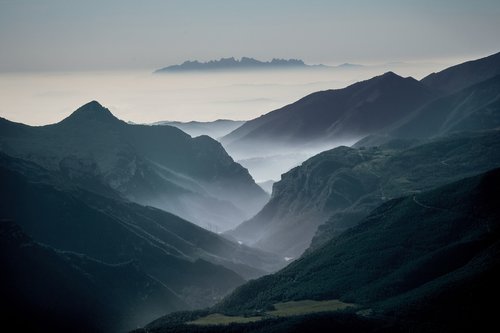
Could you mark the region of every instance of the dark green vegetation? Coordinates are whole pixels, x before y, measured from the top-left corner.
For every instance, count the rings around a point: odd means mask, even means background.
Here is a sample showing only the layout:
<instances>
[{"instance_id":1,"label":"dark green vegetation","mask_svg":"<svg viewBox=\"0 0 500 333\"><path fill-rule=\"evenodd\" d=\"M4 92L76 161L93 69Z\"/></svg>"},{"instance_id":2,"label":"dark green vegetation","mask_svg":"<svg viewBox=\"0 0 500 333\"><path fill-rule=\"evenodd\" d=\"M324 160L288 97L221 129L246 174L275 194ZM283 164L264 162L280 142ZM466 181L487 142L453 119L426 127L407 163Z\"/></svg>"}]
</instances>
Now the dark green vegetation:
<instances>
[{"instance_id":1,"label":"dark green vegetation","mask_svg":"<svg viewBox=\"0 0 500 333\"><path fill-rule=\"evenodd\" d=\"M230 316L218 313L211 313L206 316L202 316L186 324L205 326L212 325L228 325L236 323L250 323L271 318L297 316L314 313L327 312L332 312L355 307L355 305L346 303L336 300L315 301L311 300L304 300L300 301L293 301L273 304L273 306L268 306L269 310L256 312L256 314L252 316Z\"/></svg>"},{"instance_id":2,"label":"dark green vegetation","mask_svg":"<svg viewBox=\"0 0 500 333\"><path fill-rule=\"evenodd\" d=\"M455 332L482 331L496 324L496 308L489 302L500 297L500 206L497 198L500 185L500 139L498 102L500 87L496 70L499 58L494 56L457 66L434 75L432 80L425 79L422 83L434 91L436 98L405 114L402 118L351 148L339 147L317 155L282 176L282 180L274 185L272 198L259 214L229 233L235 237L288 256L298 256L307 248L304 254L279 272L253 280L238 288L215 306L203 312L172 314L155 321L146 327L148 332L330 332L338 330L344 332ZM355 308L340 311L273 318L266 318L276 304L309 300L326 301L335 299L356 304ZM231 317L254 322L244 323L231 323ZM260 315L262 320L252 321Z\"/></svg>"},{"instance_id":3,"label":"dark green vegetation","mask_svg":"<svg viewBox=\"0 0 500 333\"><path fill-rule=\"evenodd\" d=\"M46 301L44 290L52 290L53 285L50 277L72 265L77 265L78 271L97 284L84 284L85 291L98 298L90 307L99 318L107 318L104 323L109 331L112 322L113 329L129 329L146 323L155 317L170 310L203 307L212 304L244 281L244 277L256 277L276 268L282 262L271 254L261 252L236 244L169 213L150 207L144 207L121 198L98 177L91 177L87 175L83 186L79 177L74 183L70 174L47 170L33 163L0 154L0 219L20 226L28 235L44 245L46 250L39 260L34 258L38 266L32 261L20 261L10 255L10 248L3 248L1 265L7 279L11 281L11 299L18 297L18 307L12 309L13 313L34 302L32 310L36 316L56 317L60 307L75 301L79 302L80 290L76 281L75 288L59 295L57 306L40 308ZM130 288L130 300L123 294L124 300L115 297L111 287ZM30 297L26 279L33 279L39 282L34 288L41 292L33 292ZM57 267L50 266L51 258L44 260L45 256L54 257L54 253L61 253ZM100 319L88 323L101 327ZM154 288L161 291L157 294L149 296ZM72 275L67 277L67 284L72 285ZM2 307L8 307L8 300L2 300ZM110 286L109 294L104 292L105 286ZM66 279L62 272L58 279ZM36 308L47 312L36 312ZM23 252L18 255L29 256Z\"/></svg>"},{"instance_id":4,"label":"dark green vegetation","mask_svg":"<svg viewBox=\"0 0 500 333\"><path fill-rule=\"evenodd\" d=\"M398 332L395 329L382 320L370 318L359 317L351 313L318 313L309 315L272 318L244 324L236 324L203 326L197 325L186 324L187 317L194 317L202 314L184 313L176 313L167 318L160 319L147 326L147 328L134 331L133 333L178 333L182 332L209 333L238 333L242 332L247 333L275 333L280 332L285 333L320 332L341 332L345 333L356 332L385 332L383 333Z\"/></svg>"},{"instance_id":5,"label":"dark green vegetation","mask_svg":"<svg viewBox=\"0 0 500 333\"><path fill-rule=\"evenodd\" d=\"M356 83L343 89L322 91L311 94L294 103L249 121L222 139L222 141L229 152L242 150L263 149L275 153L284 147L293 150L302 145L317 143L337 142L341 140L353 140L386 128L404 117L436 96L429 88L412 78L403 78L391 72L385 74L366 81Z\"/></svg>"},{"instance_id":6,"label":"dark green vegetation","mask_svg":"<svg viewBox=\"0 0 500 333\"><path fill-rule=\"evenodd\" d=\"M0 150L12 156L30 160L50 170L68 172L71 178L84 178L90 176L100 176L105 183L128 199L141 204L150 205L173 213L214 231L222 231L234 226L239 222L257 212L267 200L268 196L252 179L247 170L235 163L218 142L206 136L192 138L178 129L168 126L131 125L119 120L97 102L91 102L76 110L71 116L56 124L38 127L32 127L0 119Z\"/></svg>"},{"instance_id":7,"label":"dark green vegetation","mask_svg":"<svg viewBox=\"0 0 500 333\"><path fill-rule=\"evenodd\" d=\"M438 287L459 278L463 272L476 273L476 264L485 260L494 260L488 256L495 254L498 246L500 226L500 210L496 194L500 181L500 168L491 172L463 180L432 190L388 201L374 210L361 223L327 242L319 248L303 256L279 272L248 283L239 288L218 306L222 309L260 309L277 302L305 299L328 299L339 298L344 301L362 304L368 304L415 293L418 288L428 288L431 281ZM484 269L491 268L485 264Z\"/></svg>"},{"instance_id":8,"label":"dark green vegetation","mask_svg":"<svg viewBox=\"0 0 500 333\"><path fill-rule=\"evenodd\" d=\"M313 247L355 225L373 209L389 199L429 189L500 166L500 132L495 130L487 132L463 134L437 139L415 146L407 142L393 141L385 146L370 148L356 148L340 147L319 154L283 175L281 181L274 184L272 197L268 204L253 218L239 226L229 233L234 237L281 255L296 258L308 248L314 236Z\"/></svg>"},{"instance_id":9,"label":"dark green vegetation","mask_svg":"<svg viewBox=\"0 0 500 333\"><path fill-rule=\"evenodd\" d=\"M281 181L274 185L271 201L255 216L227 235L296 260L277 273L259 278L284 264L277 256L240 245L164 211L143 204L153 205L193 217L199 224L210 223L223 229L259 208L265 197L244 168L234 162L217 142L205 136L193 138L170 126L140 126L124 124L96 102L89 103L58 124L34 128L0 119L0 225L2 284L0 304L5 325L18 322L37 325L38 331L116 331L136 328L162 313L213 306L203 310L171 313L147 325L143 332L332 332L405 332L482 331L482 325L493 324L497 310L486 300L500 297L500 209L497 192L500 185L499 79L481 68L493 58L462 67L469 73L479 66L469 86L457 85L459 74L436 74L432 85L389 73L344 89L315 93L289 106L250 122L258 127L244 125L232 134L246 128L244 135L275 132L276 141L303 142L376 133L353 147L340 147L322 152L283 175ZM257 278L243 285L247 278ZM439 77L452 77L441 82Z\"/></svg>"},{"instance_id":10,"label":"dark green vegetation","mask_svg":"<svg viewBox=\"0 0 500 333\"><path fill-rule=\"evenodd\" d=\"M18 331L31 331L34 327L37 331L96 332L107 332L124 331L142 324L153 319L166 311L179 310L187 306L181 299L164 285L141 271L133 261L112 265L70 252L58 251L35 242L22 232L16 224L4 220L0 224L0 258L2 273L0 288L2 297L0 302L3 324L8 325L15 325Z\"/></svg>"},{"instance_id":11,"label":"dark green vegetation","mask_svg":"<svg viewBox=\"0 0 500 333\"><path fill-rule=\"evenodd\" d=\"M259 321L263 319L263 317L257 316L229 316L221 314L213 313L206 316L202 317L190 322L187 322L188 325L198 325L202 326L217 325L229 325L234 323L238 324L239 323L249 323Z\"/></svg>"},{"instance_id":12,"label":"dark green vegetation","mask_svg":"<svg viewBox=\"0 0 500 333\"><path fill-rule=\"evenodd\" d=\"M430 191L391 200L377 208L357 226L332 239L320 248L305 255L281 271L248 283L240 287L210 311L232 314L258 313L278 302L306 299L326 300L337 297L349 302L356 302L363 311L338 313L317 314L226 326L220 331L258 332L294 332L312 323L317 331L330 332L333 327L354 332L368 331L437 332L470 331L495 322L496 309L484 300L499 298L500 292L497 283L500 276L500 209L497 200L497 191L500 185L500 168L480 175L461 180ZM178 316L174 314L154 322L147 327L148 332L215 332L214 326L198 326L192 329L186 324L209 313L205 312Z\"/></svg>"}]
</instances>

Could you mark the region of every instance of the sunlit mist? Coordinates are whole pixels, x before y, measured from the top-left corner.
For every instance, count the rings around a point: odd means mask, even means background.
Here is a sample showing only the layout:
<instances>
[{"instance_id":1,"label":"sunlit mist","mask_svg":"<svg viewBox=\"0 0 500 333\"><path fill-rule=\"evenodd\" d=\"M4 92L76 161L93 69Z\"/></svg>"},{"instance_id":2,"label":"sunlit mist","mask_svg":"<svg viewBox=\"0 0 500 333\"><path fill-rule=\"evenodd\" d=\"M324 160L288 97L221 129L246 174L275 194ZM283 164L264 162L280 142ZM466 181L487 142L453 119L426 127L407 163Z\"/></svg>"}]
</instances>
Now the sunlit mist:
<instances>
[{"instance_id":1,"label":"sunlit mist","mask_svg":"<svg viewBox=\"0 0 500 333\"><path fill-rule=\"evenodd\" d=\"M204 121L220 119L248 120L290 103L310 93L320 90L341 88L359 80L363 80L390 70L404 76L412 76L418 79L432 72L445 68L450 63L394 63L347 69L330 68L320 69L241 72L173 74L152 74L152 71L133 71L18 73L0 73L0 97L2 101L0 108L0 116L13 121L36 125L58 122L80 106L91 100L97 100L107 107L119 118L137 123L147 123L165 120L178 120L182 121L199 120Z\"/></svg>"}]
</instances>

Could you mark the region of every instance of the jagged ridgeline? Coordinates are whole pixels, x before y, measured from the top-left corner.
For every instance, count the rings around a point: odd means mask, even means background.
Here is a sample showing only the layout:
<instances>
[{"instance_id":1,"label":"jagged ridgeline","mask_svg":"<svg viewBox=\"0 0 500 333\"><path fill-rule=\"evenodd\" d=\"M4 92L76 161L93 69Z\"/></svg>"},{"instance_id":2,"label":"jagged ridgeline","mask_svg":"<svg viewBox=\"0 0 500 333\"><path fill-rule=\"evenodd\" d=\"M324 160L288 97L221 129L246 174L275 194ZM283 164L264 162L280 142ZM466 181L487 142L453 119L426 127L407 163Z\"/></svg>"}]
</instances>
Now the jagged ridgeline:
<instances>
[{"instance_id":1,"label":"jagged ridgeline","mask_svg":"<svg viewBox=\"0 0 500 333\"><path fill-rule=\"evenodd\" d=\"M219 60L213 60L205 62L201 62L196 60L192 61L186 61L179 65L173 65L162 68L155 71L156 74L189 72L206 71L223 71L246 70L264 70L295 69L320 68L328 67L323 65L307 65L302 60L296 59L279 59L275 58L270 61L262 61L247 57L243 57L240 59L236 59L233 57L228 58L222 58Z\"/></svg>"}]
</instances>

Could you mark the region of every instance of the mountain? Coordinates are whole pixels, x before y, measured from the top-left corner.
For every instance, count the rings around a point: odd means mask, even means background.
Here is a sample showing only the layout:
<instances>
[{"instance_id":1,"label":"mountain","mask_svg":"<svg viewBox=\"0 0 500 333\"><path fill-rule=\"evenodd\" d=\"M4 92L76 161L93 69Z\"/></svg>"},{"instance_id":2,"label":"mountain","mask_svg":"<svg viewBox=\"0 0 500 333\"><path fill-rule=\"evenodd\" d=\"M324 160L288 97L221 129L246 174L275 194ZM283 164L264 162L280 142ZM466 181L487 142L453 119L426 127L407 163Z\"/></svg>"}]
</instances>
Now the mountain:
<instances>
[{"instance_id":1,"label":"mountain","mask_svg":"<svg viewBox=\"0 0 500 333\"><path fill-rule=\"evenodd\" d=\"M153 206L173 213L206 228L216 231L222 231L235 226L258 211L268 199L268 195L254 182L248 171L233 161L220 144L207 136L192 138L177 128L166 126L131 125L119 120L97 102L93 101L81 107L61 122L52 125L33 127L0 119L0 150L10 155L32 161L50 170L58 170L71 169L75 177L93 176L98 175L112 188L128 199L141 204Z\"/></svg>"},{"instance_id":2,"label":"mountain","mask_svg":"<svg viewBox=\"0 0 500 333\"><path fill-rule=\"evenodd\" d=\"M4 320L3 324L23 331L78 332L122 332L135 327L141 326L164 313L187 308L186 304L174 293L161 283L139 270L132 261L111 265L79 254L57 250L34 241L23 232L14 222L0 221L0 264L2 271L0 288L2 296L0 302Z\"/></svg>"},{"instance_id":3,"label":"mountain","mask_svg":"<svg viewBox=\"0 0 500 333\"><path fill-rule=\"evenodd\" d=\"M260 308L278 301L304 299L331 299L335 298L364 305L373 306L373 310L396 311L398 306L409 307L431 307L426 312L436 309L452 318L435 318L435 320L452 320L463 315L469 319L469 315L481 315L482 309L488 309L487 305L480 302L467 302L469 298L481 300L498 295L499 290L492 279L488 279L491 288L479 295L470 295L469 290L476 288L469 281L493 273L499 277L500 249L500 208L495 202L497 188L500 184L500 168L490 172L466 179L432 190L388 201L373 211L357 226L334 238L323 246L291 264L280 272L249 283L239 288L222 303L221 307L234 309L239 307ZM454 289L461 291L460 295L465 297L450 310L433 304L430 300L449 294Z\"/></svg>"},{"instance_id":4,"label":"mountain","mask_svg":"<svg viewBox=\"0 0 500 333\"><path fill-rule=\"evenodd\" d=\"M383 146L368 149L360 148L339 147L319 154L309 159L299 166L282 175L281 180L273 185L273 192L270 200L258 214L227 233L238 240L281 255L285 257L297 258L309 247L313 238L312 247L315 248L345 230L355 225L373 209L389 199L425 190L500 166L500 131L494 130L486 132L458 134L418 144L411 143L409 147L397 140Z\"/></svg>"},{"instance_id":5,"label":"mountain","mask_svg":"<svg viewBox=\"0 0 500 333\"><path fill-rule=\"evenodd\" d=\"M432 190L390 200L373 210L360 224L332 239L321 247L310 252L277 273L251 281L240 287L216 306L203 313L185 313L160 319L147 326L147 332L174 332L181 327L183 332L214 332L215 326L187 323L209 314L220 313L233 316L253 315L256 319L263 309L270 309L280 302L306 300L340 300L355 305L345 313L328 312L278 318L265 317L253 323L228 325L227 332L299 332L312 324L317 332L329 332L343 322L338 331L357 332L446 332L471 331L496 323L496 309L486 300L500 296L500 290L497 285L500 274L500 209L495 200L500 181L500 168L454 182Z\"/></svg>"},{"instance_id":6,"label":"mountain","mask_svg":"<svg viewBox=\"0 0 500 333\"><path fill-rule=\"evenodd\" d=\"M446 69L437 73L433 73L423 78L421 82L432 89L440 91L446 94L456 92L470 86L494 77L495 76L500 75L500 52L495 54L479 59L463 63Z\"/></svg>"},{"instance_id":7,"label":"mountain","mask_svg":"<svg viewBox=\"0 0 500 333\"><path fill-rule=\"evenodd\" d=\"M500 68L500 53L489 57L451 67L437 74L435 83L443 74L443 78L449 78L449 81L442 81L453 85L454 89L440 89L437 83L434 89L441 90L441 96L417 109L403 119L392 126L362 139L355 143L354 147L367 147L380 145L395 139L411 140L416 139L423 139L442 136L455 132L488 130L498 128L500 124L500 74L495 75L495 68ZM462 82L460 78L468 79ZM477 83L480 79L484 80Z\"/></svg>"},{"instance_id":8,"label":"mountain","mask_svg":"<svg viewBox=\"0 0 500 333\"><path fill-rule=\"evenodd\" d=\"M284 262L273 255L237 244L164 211L151 207L145 207L120 198L96 193L97 186L85 189L60 172L46 170L36 164L0 154L0 196L0 219L16 222L33 239L55 249L81 254L105 263L115 265L133 261L138 269L175 292L190 308L207 306L243 282L245 278L254 278L281 267Z\"/></svg>"},{"instance_id":9,"label":"mountain","mask_svg":"<svg viewBox=\"0 0 500 333\"><path fill-rule=\"evenodd\" d=\"M344 63L337 66L336 67L336 68L341 69L354 69L366 67L363 65L359 64L345 63Z\"/></svg>"},{"instance_id":10,"label":"mountain","mask_svg":"<svg viewBox=\"0 0 500 333\"><path fill-rule=\"evenodd\" d=\"M151 125L167 125L175 127L179 129L193 137L204 135L209 136L215 140L228 134L240 126L245 123L245 121L241 121L222 119L213 121L209 122L190 121L190 122L167 121L163 121L154 123Z\"/></svg>"},{"instance_id":11,"label":"mountain","mask_svg":"<svg viewBox=\"0 0 500 333\"><path fill-rule=\"evenodd\" d=\"M261 61L247 57L243 57L239 60L232 57L228 58L222 58L219 60L212 60L207 62L191 61L186 61L180 65L172 65L155 71L154 73L172 73L181 72L204 71L238 70L273 69L298 69L314 67L327 67L323 65L317 65L313 66L305 64L302 60L294 59L279 59L275 58L270 61Z\"/></svg>"},{"instance_id":12,"label":"mountain","mask_svg":"<svg viewBox=\"0 0 500 333\"><path fill-rule=\"evenodd\" d=\"M500 74L489 79L459 91L437 99L431 102L418 110L413 114L403 123L390 132L389 135L393 137L406 138L426 138L444 135L452 132L486 130L500 127Z\"/></svg>"},{"instance_id":13,"label":"mountain","mask_svg":"<svg viewBox=\"0 0 500 333\"><path fill-rule=\"evenodd\" d=\"M276 154L285 147L290 151L295 152L302 146L352 141L385 128L403 118L422 105L434 98L435 94L428 88L413 78L403 78L391 72L365 81L359 82L342 89L322 91L311 94L296 102L247 122L220 140L233 157L242 151L247 152L257 151L262 155L262 151L271 154Z\"/></svg>"}]
</instances>

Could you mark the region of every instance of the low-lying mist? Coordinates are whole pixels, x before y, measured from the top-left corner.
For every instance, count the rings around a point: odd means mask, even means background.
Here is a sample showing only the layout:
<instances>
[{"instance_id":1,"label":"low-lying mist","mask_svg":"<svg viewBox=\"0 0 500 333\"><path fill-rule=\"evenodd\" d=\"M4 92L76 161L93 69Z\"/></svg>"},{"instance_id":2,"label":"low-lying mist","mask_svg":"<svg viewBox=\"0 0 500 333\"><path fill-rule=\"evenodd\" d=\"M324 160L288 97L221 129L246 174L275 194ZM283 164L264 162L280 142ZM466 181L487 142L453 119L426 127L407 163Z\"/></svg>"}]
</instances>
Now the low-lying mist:
<instances>
[{"instance_id":1,"label":"low-lying mist","mask_svg":"<svg viewBox=\"0 0 500 333\"><path fill-rule=\"evenodd\" d=\"M320 90L342 88L356 81L363 80L390 70L405 76L409 75L419 78L433 71L444 68L445 64L416 64L394 63L381 66L367 66L357 67L296 70L221 72L169 74L152 74L152 70L136 71L21 73L0 73L0 116L13 121L34 125L53 123L62 119L71 111L92 100L97 100L108 107L119 118L137 123L150 123L166 120L189 121L193 120L206 121L221 119L248 120L290 103L310 93Z\"/></svg>"},{"instance_id":2,"label":"low-lying mist","mask_svg":"<svg viewBox=\"0 0 500 333\"><path fill-rule=\"evenodd\" d=\"M420 78L445 66L438 64L417 64L394 63L380 66L350 66L293 70L269 70L165 74L153 74L152 70L111 72L25 73L0 73L0 116L13 121L36 125L58 122L78 107L92 100L97 100L108 107L120 119L137 123L153 123L166 120L189 121L210 121L218 119L249 120L293 102L311 93L321 90L341 88L358 81L368 79L389 70L402 75ZM283 173L296 166L317 153L341 145L350 145L357 140L346 140L346 142L334 142L302 147L295 144L285 147L270 146L266 141L241 150L232 149L226 144L227 151L234 159L248 169L256 182L277 181Z\"/></svg>"},{"instance_id":3,"label":"low-lying mist","mask_svg":"<svg viewBox=\"0 0 500 333\"><path fill-rule=\"evenodd\" d=\"M269 181L279 181L282 174L299 165L306 160L319 153L340 146L352 146L359 138L355 139L316 143L312 143L305 145L294 144L286 145L278 145L265 141L257 143L253 142L251 149L239 148L230 147L230 145L225 148L235 161L247 168L254 179L258 183L263 183Z\"/></svg>"}]
</instances>

